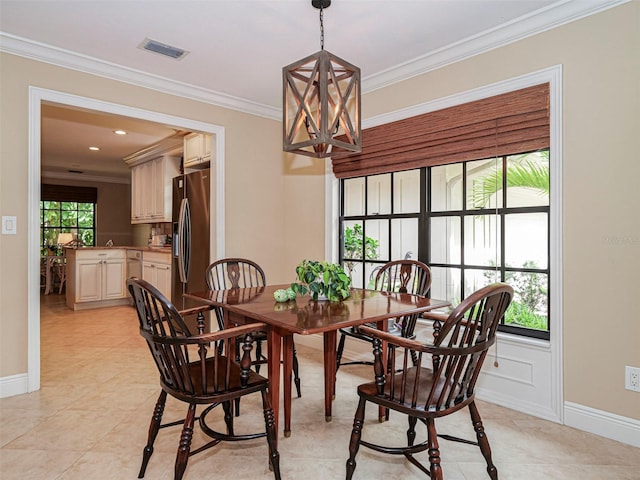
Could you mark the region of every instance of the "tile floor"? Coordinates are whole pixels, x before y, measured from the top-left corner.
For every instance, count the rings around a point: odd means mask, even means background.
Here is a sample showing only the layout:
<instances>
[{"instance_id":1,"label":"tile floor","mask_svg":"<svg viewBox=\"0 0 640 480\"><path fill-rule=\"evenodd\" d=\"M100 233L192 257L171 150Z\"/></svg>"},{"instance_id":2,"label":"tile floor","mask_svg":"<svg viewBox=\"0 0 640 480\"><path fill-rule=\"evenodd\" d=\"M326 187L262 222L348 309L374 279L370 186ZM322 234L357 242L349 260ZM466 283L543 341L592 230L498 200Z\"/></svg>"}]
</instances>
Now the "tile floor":
<instances>
[{"instance_id":1,"label":"tile floor","mask_svg":"<svg viewBox=\"0 0 640 480\"><path fill-rule=\"evenodd\" d=\"M136 479L151 413L159 391L157 375L148 351L137 331L137 321L133 308L127 307L72 312L64 306L62 295L42 296L41 325L41 390L35 393L0 399L0 479L69 480ZM501 480L640 480L640 449L486 403L479 403ZM356 404L355 385L369 379L369 367L349 366L340 370L332 423L326 423L323 418L322 353L299 345L298 355L301 362L302 398L293 400L292 437L279 436L282 478L294 480L344 479L348 443ZM259 439L246 443L222 444L190 459L184 478L247 479L273 479L268 469L266 441ZM369 480L375 478L412 480L428 478L403 458L379 454L362 448L358 455L354 480ZM444 441L441 445L442 465L446 480L488 479L478 448ZM145 478L149 480L172 479L174 458L180 427L160 431ZM378 424L372 410L364 427L364 437L400 443L405 437L406 424L397 414L384 424ZM474 436L465 411L438 421L439 431ZM262 422L258 398L242 401L238 429ZM164 420L182 418L183 404L169 398ZM195 434L194 445L205 438Z\"/></svg>"}]
</instances>

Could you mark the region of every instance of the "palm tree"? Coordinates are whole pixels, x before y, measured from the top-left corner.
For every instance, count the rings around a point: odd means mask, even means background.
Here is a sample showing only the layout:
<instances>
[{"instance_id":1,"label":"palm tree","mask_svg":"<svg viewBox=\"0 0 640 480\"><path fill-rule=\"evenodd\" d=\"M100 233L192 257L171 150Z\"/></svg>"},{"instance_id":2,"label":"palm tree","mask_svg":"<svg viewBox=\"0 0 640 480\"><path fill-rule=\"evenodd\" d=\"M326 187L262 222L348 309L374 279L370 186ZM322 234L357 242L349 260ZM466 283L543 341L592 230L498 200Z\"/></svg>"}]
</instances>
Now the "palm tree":
<instances>
[{"instance_id":1,"label":"palm tree","mask_svg":"<svg viewBox=\"0 0 640 480\"><path fill-rule=\"evenodd\" d=\"M531 159L531 154L525 154L518 157L511 157L512 161L507 168L507 187L520 187L535 190L542 196L548 196L550 192L549 169L548 165L549 157L549 151L545 150L540 152L535 152L536 156ZM471 193L471 198L474 208L484 208L489 202L492 196L503 189L503 174L502 169L496 169L480 179L474 182Z\"/></svg>"}]
</instances>

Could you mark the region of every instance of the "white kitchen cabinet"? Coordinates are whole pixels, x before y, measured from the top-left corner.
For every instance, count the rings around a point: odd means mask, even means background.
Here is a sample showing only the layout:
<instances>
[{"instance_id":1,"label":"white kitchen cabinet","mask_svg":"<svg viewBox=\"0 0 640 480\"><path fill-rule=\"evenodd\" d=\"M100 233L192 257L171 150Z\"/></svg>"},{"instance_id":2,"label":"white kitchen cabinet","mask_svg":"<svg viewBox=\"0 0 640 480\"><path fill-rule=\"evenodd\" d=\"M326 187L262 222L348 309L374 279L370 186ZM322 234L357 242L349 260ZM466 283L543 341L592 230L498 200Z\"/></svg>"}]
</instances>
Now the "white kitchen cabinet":
<instances>
[{"instance_id":1,"label":"white kitchen cabinet","mask_svg":"<svg viewBox=\"0 0 640 480\"><path fill-rule=\"evenodd\" d=\"M67 305L74 310L123 304L127 304L126 291L126 258L124 249L102 249L89 248L85 249L67 249L67 284L66 297Z\"/></svg>"},{"instance_id":2,"label":"white kitchen cabinet","mask_svg":"<svg viewBox=\"0 0 640 480\"><path fill-rule=\"evenodd\" d=\"M212 134L192 133L184 136L184 168L205 168L209 167L212 156Z\"/></svg>"},{"instance_id":3,"label":"white kitchen cabinet","mask_svg":"<svg viewBox=\"0 0 640 480\"><path fill-rule=\"evenodd\" d=\"M142 278L157 288L167 299L171 300L171 283L172 279L171 264L171 256L170 252L152 252L143 251L142 274Z\"/></svg>"},{"instance_id":4,"label":"white kitchen cabinet","mask_svg":"<svg viewBox=\"0 0 640 480\"><path fill-rule=\"evenodd\" d=\"M172 222L172 179L180 173L180 157L170 156L163 156L135 165L131 169L131 223L147 223Z\"/></svg>"}]
</instances>

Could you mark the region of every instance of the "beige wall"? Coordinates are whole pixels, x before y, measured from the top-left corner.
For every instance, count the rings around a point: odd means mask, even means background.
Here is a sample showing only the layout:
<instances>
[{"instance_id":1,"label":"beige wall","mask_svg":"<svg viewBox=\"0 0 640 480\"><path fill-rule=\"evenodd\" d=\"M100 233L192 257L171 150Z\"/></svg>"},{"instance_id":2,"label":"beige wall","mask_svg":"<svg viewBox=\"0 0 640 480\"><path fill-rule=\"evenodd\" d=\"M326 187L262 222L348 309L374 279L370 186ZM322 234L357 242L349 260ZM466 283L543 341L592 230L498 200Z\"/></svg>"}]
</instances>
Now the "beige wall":
<instances>
[{"instance_id":1,"label":"beige wall","mask_svg":"<svg viewBox=\"0 0 640 480\"><path fill-rule=\"evenodd\" d=\"M80 181L71 179L43 178L42 183L73 186L93 187L97 188L96 221L96 233L95 244L104 246L110 238L116 246L133 245L133 230L130 221L131 214L130 193L130 184L84 181Z\"/></svg>"},{"instance_id":2,"label":"beige wall","mask_svg":"<svg viewBox=\"0 0 640 480\"><path fill-rule=\"evenodd\" d=\"M566 401L640 420L640 394L624 390L624 365L640 366L640 323L635 302L640 292L640 113L640 1L633 1L610 10L367 95L362 102L364 118L400 109L561 64L563 69L563 243L563 315L564 395Z\"/></svg>"},{"instance_id":3,"label":"beige wall","mask_svg":"<svg viewBox=\"0 0 640 480\"><path fill-rule=\"evenodd\" d=\"M563 332L565 400L638 420L638 394L623 389L624 365L640 366L640 324L633 300L640 290L640 225L637 212L640 201L639 121L640 45L640 2L634 1L611 10L363 96L363 118L447 96L559 64L563 65L563 293ZM323 256L324 223L321 214L324 203L323 165L318 161L286 157L281 152L279 123L7 55L2 55L1 83L2 107L0 119L0 208L2 215L17 215L19 232L17 236L2 236L0 248L0 356L0 377L26 372L26 297L27 93L30 84L226 126L227 137L226 232L227 255L248 255L264 265L270 282L291 281L292 269L300 258Z\"/></svg>"},{"instance_id":4,"label":"beige wall","mask_svg":"<svg viewBox=\"0 0 640 480\"><path fill-rule=\"evenodd\" d=\"M0 57L0 214L17 216L18 235L0 235L0 378L27 373L27 258L40 252L27 252L28 158L28 87L35 86L223 126L226 134L225 241L227 255L246 256L260 262L271 282L289 282L299 257L323 252L324 231L323 204L323 169L308 170L299 176L305 183L305 203L292 202L286 197L293 187L284 175L288 164L282 151L280 122L237 112L42 63L3 53ZM301 229L304 224L306 242L296 242L287 237L295 237ZM317 230L319 235L308 234Z\"/></svg>"}]
</instances>

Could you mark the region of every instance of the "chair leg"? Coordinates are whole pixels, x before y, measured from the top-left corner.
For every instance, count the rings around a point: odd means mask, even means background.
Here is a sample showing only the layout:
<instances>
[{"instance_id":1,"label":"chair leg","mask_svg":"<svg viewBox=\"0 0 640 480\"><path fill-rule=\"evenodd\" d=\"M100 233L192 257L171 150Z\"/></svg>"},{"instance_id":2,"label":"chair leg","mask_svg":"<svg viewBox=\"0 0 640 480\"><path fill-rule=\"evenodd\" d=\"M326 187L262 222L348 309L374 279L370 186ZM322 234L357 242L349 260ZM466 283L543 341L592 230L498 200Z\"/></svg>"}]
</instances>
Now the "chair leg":
<instances>
[{"instance_id":1,"label":"chair leg","mask_svg":"<svg viewBox=\"0 0 640 480\"><path fill-rule=\"evenodd\" d=\"M351 480L356 467L356 463L355 458L359 449L365 412L366 400L361 397L355 414L352 432L349 445L349 457L346 463L346 480Z\"/></svg>"},{"instance_id":2,"label":"chair leg","mask_svg":"<svg viewBox=\"0 0 640 480\"><path fill-rule=\"evenodd\" d=\"M487 464L487 473L492 480L498 480L498 474L497 469L493 463L490 445L487 437L485 433L483 424L475 402L470 402L469 408L473 426L476 433L476 437L481 451Z\"/></svg>"},{"instance_id":3,"label":"chair leg","mask_svg":"<svg viewBox=\"0 0 640 480\"><path fill-rule=\"evenodd\" d=\"M430 465L430 478L433 480L443 480L443 475L440 463L441 462L438 442L434 419L429 417L427 420L428 444L429 448L428 449Z\"/></svg>"},{"instance_id":4,"label":"chair leg","mask_svg":"<svg viewBox=\"0 0 640 480\"><path fill-rule=\"evenodd\" d=\"M174 480L181 480L186 468L189 456L190 448L193 435L193 430L196 408L196 404L190 404L185 418L175 463L174 474Z\"/></svg>"},{"instance_id":5,"label":"chair leg","mask_svg":"<svg viewBox=\"0 0 640 480\"><path fill-rule=\"evenodd\" d=\"M160 394L155 405L149 429L147 444L143 450L143 458L141 467L139 473L138 478L143 478L149 461L154 451L153 446L161 425L162 418L166 402L167 394L163 389Z\"/></svg>"},{"instance_id":6,"label":"chair leg","mask_svg":"<svg viewBox=\"0 0 640 480\"><path fill-rule=\"evenodd\" d=\"M297 397L300 398L301 396L301 384L299 374L299 364L298 362L296 348L294 342L293 347L293 367L294 381L297 393Z\"/></svg>"},{"instance_id":7,"label":"chair leg","mask_svg":"<svg viewBox=\"0 0 640 480\"><path fill-rule=\"evenodd\" d=\"M279 463L279 453L277 449L277 435L275 427L275 419L273 410L266 390L261 390L265 422L266 434L269 450L269 465L274 474L276 480L281 480L281 477Z\"/></svg>"},{"instance_id":8,"label":"chair leg","mask_svg":"<svg viewBox=\"0 0 640 480\"><path fill-rule=\"evenodd\" d=\"M343 332L341 334L339 342L336 353L336 372L337 372L340 366L343 353L346 336Z\"/></svg>"},{"instance_id":9,"label":"chair leg","mask_svg":"<svg viewBox=\"0 0 640 480\"><path fill-rule=\"evenodd\" d=\"M415 427L417 422L417 417L408 416L408 419L409 427L407 431L407 437L408 445L413 447L415 439L416 435Z\"/></svg>"},{"instance_id":10,"label":"chair leg","mask_svg":"<svg viewBox=\"0 0 640 480\"><path fill-rule=\"evenodd\" d=\"M254 367L257 374L258 372L259 374L261 364L259 363L262 359L262 341L256 341L256 350L255 348L256 354L256 363Z\"/></svg>"},{"instance_id":11,"label":"chair leg","mask_svg":"<svg viewBox=\"0 0 640 480\"><path fill-rule=\"evenodd\" d=\"M234 434L233 415L233 411L231 407L232 406L231 401L224 401L223 404L224 415L224 419L227 429L227 434L233 436Z\"/></svg>"}]
</instances>

